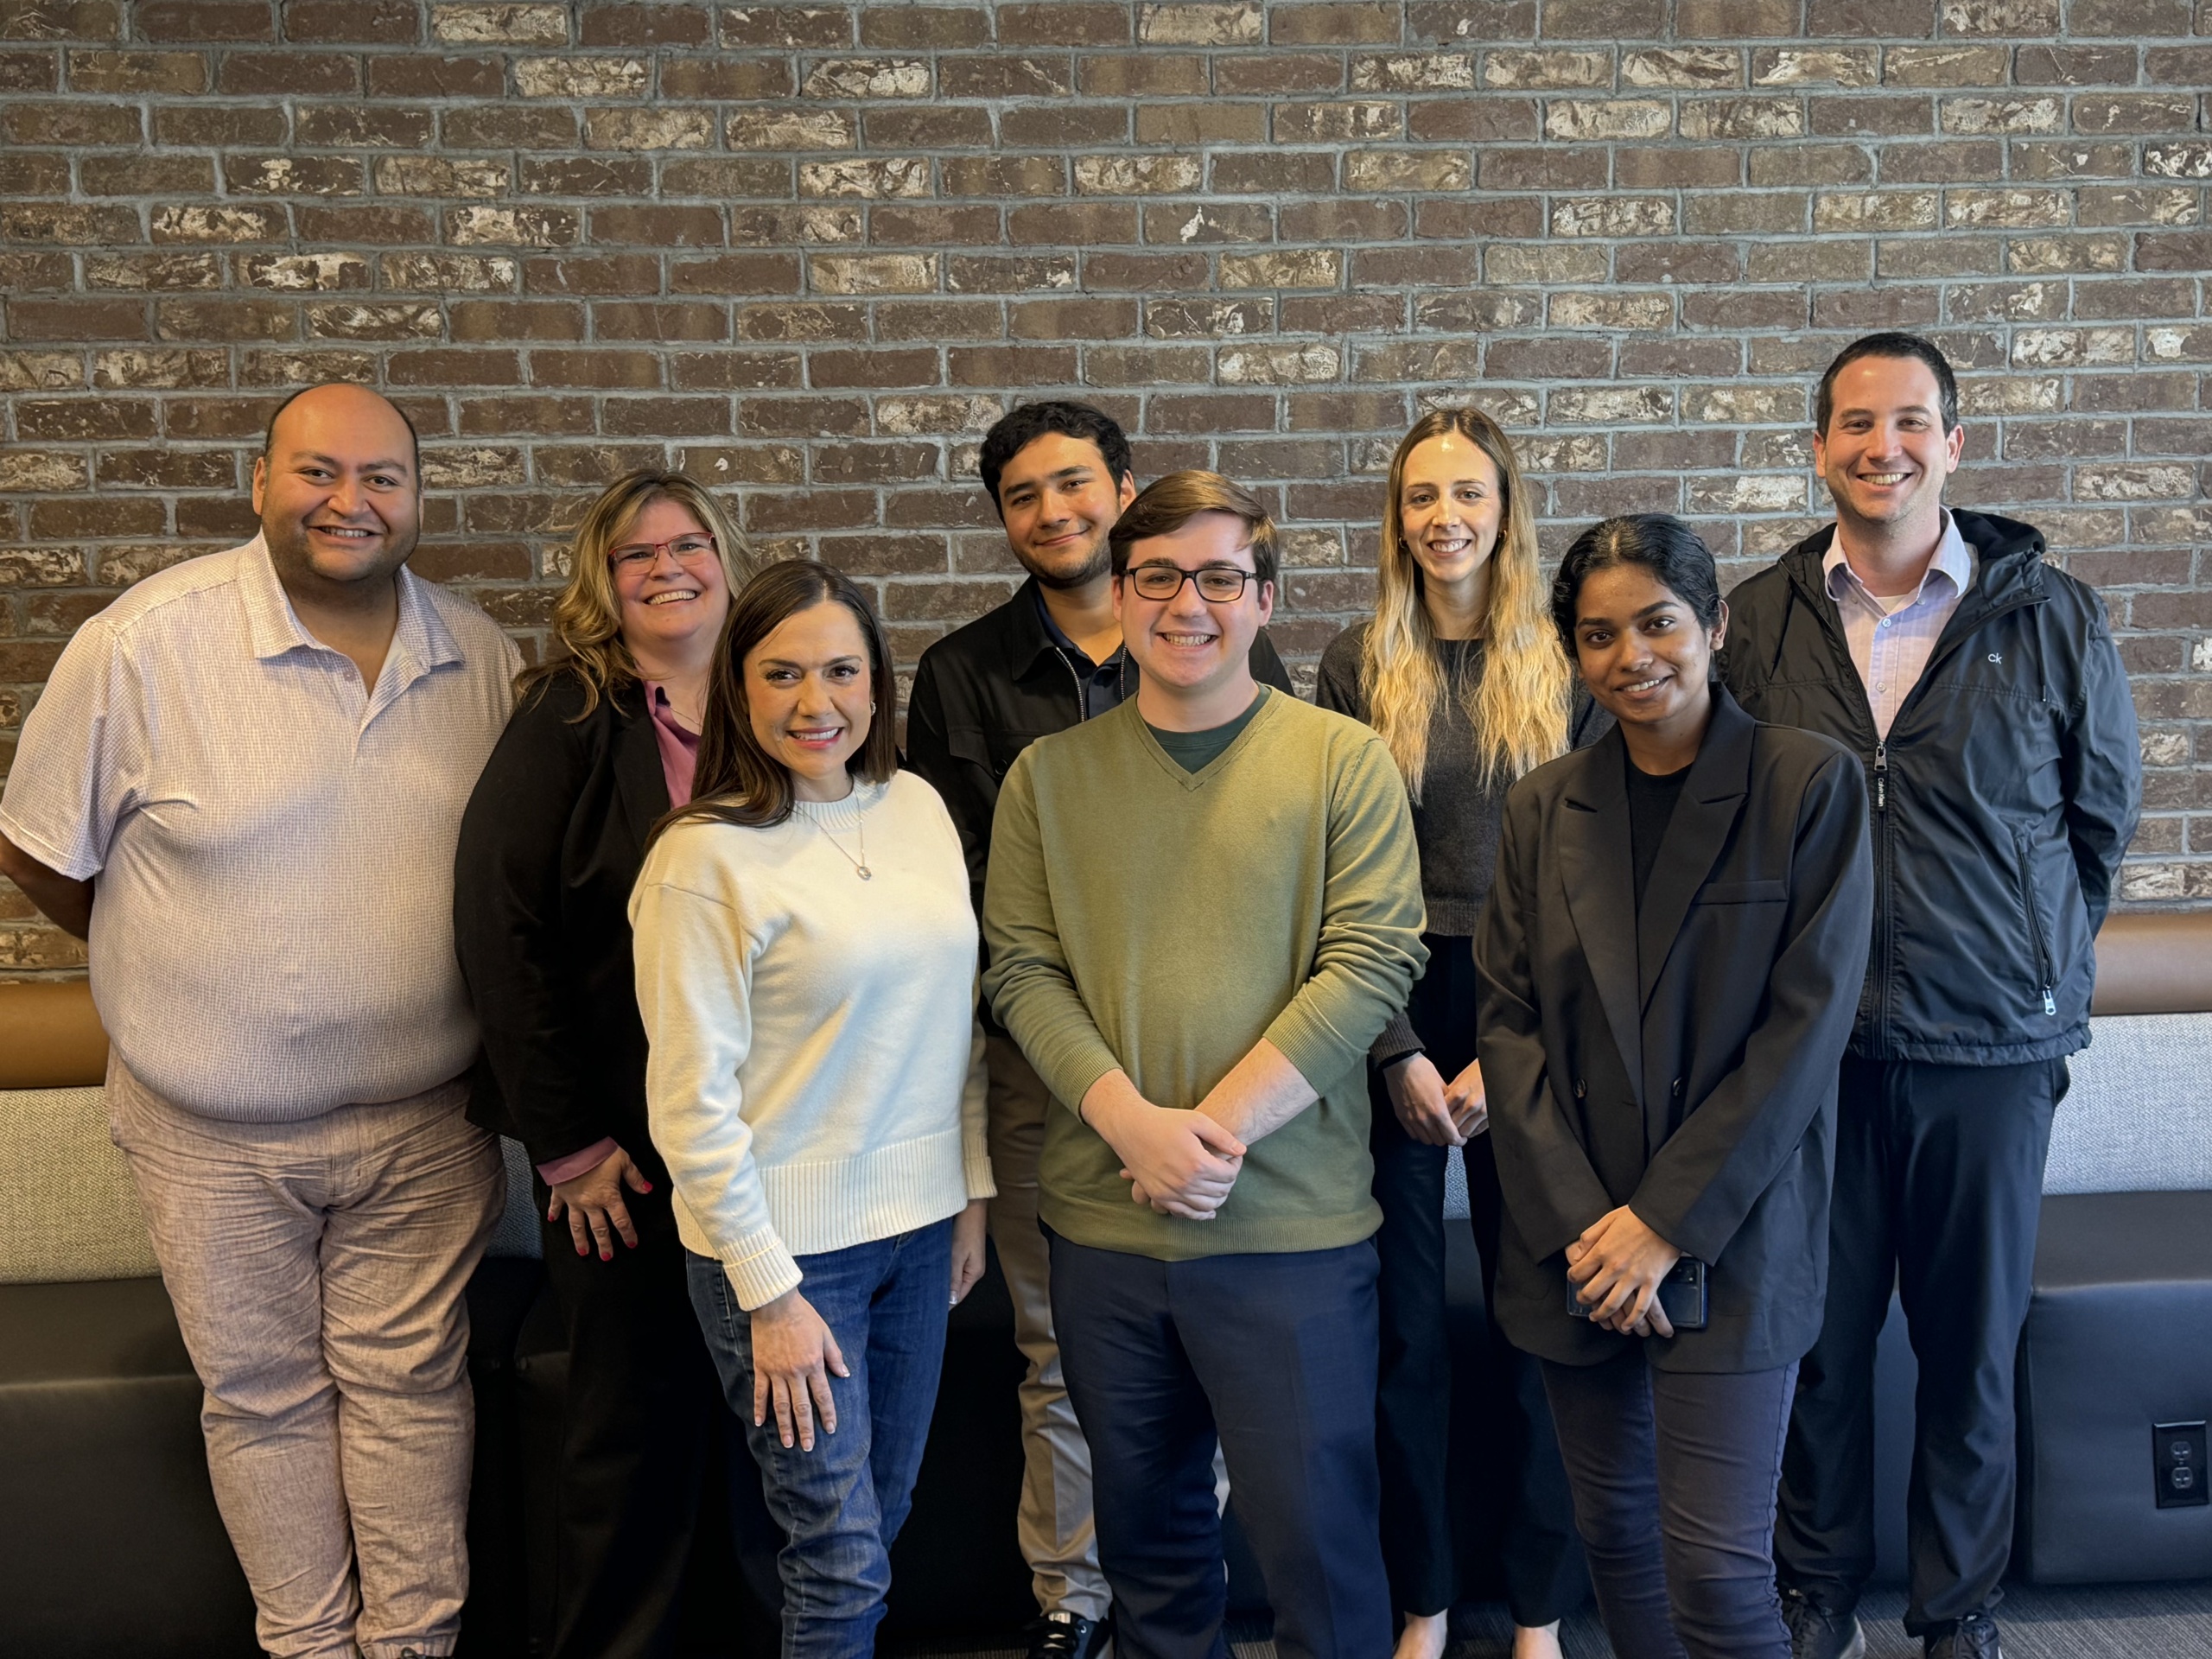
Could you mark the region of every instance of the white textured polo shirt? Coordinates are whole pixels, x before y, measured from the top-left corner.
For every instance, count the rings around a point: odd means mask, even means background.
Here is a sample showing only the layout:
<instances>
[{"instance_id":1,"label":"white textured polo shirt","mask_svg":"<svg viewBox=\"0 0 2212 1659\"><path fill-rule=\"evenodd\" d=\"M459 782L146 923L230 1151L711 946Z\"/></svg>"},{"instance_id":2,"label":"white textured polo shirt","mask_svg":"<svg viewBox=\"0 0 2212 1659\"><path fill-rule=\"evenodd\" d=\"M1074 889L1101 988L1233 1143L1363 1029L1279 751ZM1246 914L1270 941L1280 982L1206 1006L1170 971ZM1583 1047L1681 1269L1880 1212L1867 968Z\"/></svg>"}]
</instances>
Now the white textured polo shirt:
<instances>
[{"instance_id":1,"label":"white textured polo shirt","mask_svg":"<svg viewBox=\"0 0 2212 1659\"><path fill-rule=\"evenodd\" d=\"M464 805L508 716L519 655L494 622L467 601L402 569L396 634L373 689L343 654L315 640L296 619L259 536L244 547L184 562L145 579L79 629L27 720L0 808L0 830L31 855L74 880L99 876L90 941L91 988L111 1038L132 1074L180 1107L213 1118L274 1122L416 1094L464 1071L478 1042L451 941L454 848Z\"/></svg>"}]
</instances>

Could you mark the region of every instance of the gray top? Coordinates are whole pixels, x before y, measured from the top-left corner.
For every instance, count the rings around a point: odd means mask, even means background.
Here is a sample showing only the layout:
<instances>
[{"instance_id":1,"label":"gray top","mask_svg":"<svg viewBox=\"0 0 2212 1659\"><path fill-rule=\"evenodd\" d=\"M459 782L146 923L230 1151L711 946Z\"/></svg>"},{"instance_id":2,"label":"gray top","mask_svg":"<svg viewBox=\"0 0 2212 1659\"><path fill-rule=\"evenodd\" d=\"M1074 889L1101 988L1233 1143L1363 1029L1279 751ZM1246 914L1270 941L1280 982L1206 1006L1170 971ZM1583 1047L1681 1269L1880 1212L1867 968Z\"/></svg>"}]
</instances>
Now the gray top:
<instances>
[{"instance_id":1,"label":"gray top","mask_svg":"<svg viewBox=\"0 0 2212 1659\"><path fill-rule=\"evenodd\" d=\"M1460 689L1480 674L1487 646L1478 640L1440 640L1434 643L1448 689L1433 714L1420 800L1413 808L1428 933L1457 938L1472 938L1494 876L1501 806L1510 779L1485 785L1478 779L1475 734L1460 701ZM1367 620L1345 628L1326 648L1319 669L1315 698L1319 705L1368 723L1370 713L1358 681Z\"/></svg>"},{"instance_id":2,"label":"gray top","mask_svg":"<svg viewBox=\"0 0 2212 1659\"><path fill-rule=\"evenodd\" d=\"M1428 935L1472 939L1494 880L1503 803L1514 779L1503 777L1485 785L1478 777L1475 734L1459 696L1463 686L1482 672L1487 646L1478 639L1435 641L1447 689L1433 715L1420 801L1412 805ZM1326 648L1319 668L1315 696L1318 705L1367 722L1370 715L1358 681L1363 644L1370 622L1363 620L1347 627ZM1378 1066L1423 1047L1402 1011L1376 1039L1370 1056ZM1584 747L1611 724L1578 684L1569 734L1572 747Z\"/></svg>"}]
</instances>

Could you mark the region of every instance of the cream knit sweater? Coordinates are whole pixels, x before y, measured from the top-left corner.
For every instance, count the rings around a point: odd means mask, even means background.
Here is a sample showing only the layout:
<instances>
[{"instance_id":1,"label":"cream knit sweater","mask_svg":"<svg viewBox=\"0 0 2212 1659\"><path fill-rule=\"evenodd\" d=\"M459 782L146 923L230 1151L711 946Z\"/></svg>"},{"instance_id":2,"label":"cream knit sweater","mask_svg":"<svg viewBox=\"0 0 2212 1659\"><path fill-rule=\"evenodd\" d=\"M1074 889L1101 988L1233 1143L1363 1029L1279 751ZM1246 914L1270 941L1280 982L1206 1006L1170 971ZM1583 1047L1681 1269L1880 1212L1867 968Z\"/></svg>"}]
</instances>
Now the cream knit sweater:
<instances>
[{"instance_id":1,"label":"cream knit sweater","mask_svg":"<svg viewBox=\"0 0 2212 1659\"><path fill-rule=\"evenodd\" d=\"M802 1282L795 1258L884 1238L944 1219L994 1190L986 1147L983 1044L975 1010L978 938L961 844L940 798L919 777L903 772L830 805L801 802L784 824L758 829L692 821L669 830L651 849L630 901L639 1005L651 1045L646 1084L651 1135L672 1177L677 1230L687 1249L722 1262L743 1308L754 1309ZM869 880L854 868L864 838Z\"/></svg>"}]
</instances>

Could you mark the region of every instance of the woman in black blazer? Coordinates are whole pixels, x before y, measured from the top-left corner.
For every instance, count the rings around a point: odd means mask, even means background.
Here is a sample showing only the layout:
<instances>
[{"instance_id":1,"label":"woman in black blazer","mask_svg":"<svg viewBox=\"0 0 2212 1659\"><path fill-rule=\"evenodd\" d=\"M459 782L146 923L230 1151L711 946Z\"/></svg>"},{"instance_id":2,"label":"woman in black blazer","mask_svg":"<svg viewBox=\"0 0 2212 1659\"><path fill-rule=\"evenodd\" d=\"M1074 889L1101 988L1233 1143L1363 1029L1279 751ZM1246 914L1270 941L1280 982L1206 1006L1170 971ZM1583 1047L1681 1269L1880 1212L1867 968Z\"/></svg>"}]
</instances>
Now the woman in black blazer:
<instances>
[{"instance_id":1,"label":"woman in black blazer","mask_svg":"<svg viewBox=\"0 0 2212 1659\"><path fill-rule=\"evenodd\" d=\"M1614 733L1525 777L1508 795L1497 877L1478 938L1479 1034L1505 1206L1497 1313L1514 1344L1540 1357L1607 1631L1621 1659L1789 1659L1770 1560L1775 1494L1796 1369L1821 1323L1837 1071L1862 982L1872 918L1866 794L1856 759L1826 738L1753 721L1711 677L1726 621L1710 553L1678 519L1649 514L1605 521L1577 539L1554 582L1554 618L1592 695L1617 720Z\"/></svg>"},{"instance_id":2,"label":"woman in black blazer","mask_svg":"<svg viewBox=\"0 0 2212 1659\"><path fill-rule=\"evenodd\" d=\"M455 946L483 1033L469 1116L478 1123L522 1141L537 1171L546 1268L569 1339L562 1462L558 1476L553 1655L659 1655L673 1650L683 1580L720 1402L719 1382L691 1308L667 1176L647 1134L645 1094L646 1041L636 1001L627 903L655 821L688 798L709 669L735 590L753 568L740 537L708 491L680 474L638 471L611 485L583 515L554 620L562 653L522 677L516 711L479 781L461 827L455 875Z\"/></svg>"}]
</instances>

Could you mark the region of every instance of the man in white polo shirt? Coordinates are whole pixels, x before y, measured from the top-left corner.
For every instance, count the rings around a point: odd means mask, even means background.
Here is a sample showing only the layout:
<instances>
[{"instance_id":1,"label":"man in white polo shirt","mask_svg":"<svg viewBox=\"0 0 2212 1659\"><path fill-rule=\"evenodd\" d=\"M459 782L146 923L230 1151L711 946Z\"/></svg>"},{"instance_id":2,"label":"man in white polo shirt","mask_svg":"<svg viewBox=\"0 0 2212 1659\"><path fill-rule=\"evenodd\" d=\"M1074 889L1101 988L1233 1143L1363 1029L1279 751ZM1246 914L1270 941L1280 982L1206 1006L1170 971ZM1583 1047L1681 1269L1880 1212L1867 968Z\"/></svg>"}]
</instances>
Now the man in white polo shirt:
<instances>
[{"instance_id":1,"label":"man in white polo shirt","mask_svg":"<svg viewBox=\"0 0 2212 1659\"><path fill-rule=\"evenodd\" d=\"M114 1137L128 1156L184 1338L206 1390L202 1418L215 1494L257 1600L259 1644L272 1655L392 1659L451 1653L467 1582L464 1537L473 1421L462 1293L502 1203L497 1141L465 1121L461 1081L478 1041L451 944L453 855L462 808L507 715L518 652L481 611L404 569L419 537L420 472L413 430L395 406L362 388L329 385L298 393L274 417L252 482L262 533L243 547L188 561L147 578L79 630L28 720L0 806L0 868L61 927L88 940L92 992L113 1044L108 1084Z\"/></svg>"}]
</instances>

